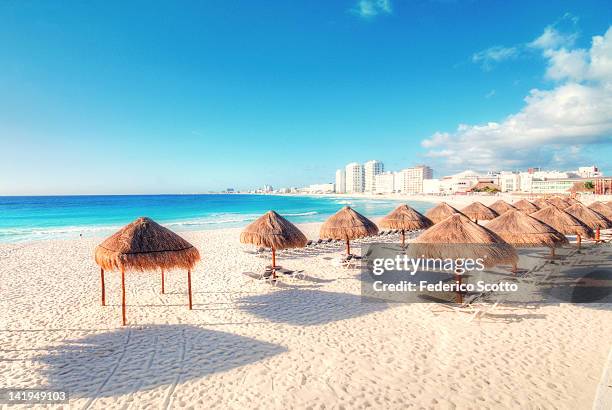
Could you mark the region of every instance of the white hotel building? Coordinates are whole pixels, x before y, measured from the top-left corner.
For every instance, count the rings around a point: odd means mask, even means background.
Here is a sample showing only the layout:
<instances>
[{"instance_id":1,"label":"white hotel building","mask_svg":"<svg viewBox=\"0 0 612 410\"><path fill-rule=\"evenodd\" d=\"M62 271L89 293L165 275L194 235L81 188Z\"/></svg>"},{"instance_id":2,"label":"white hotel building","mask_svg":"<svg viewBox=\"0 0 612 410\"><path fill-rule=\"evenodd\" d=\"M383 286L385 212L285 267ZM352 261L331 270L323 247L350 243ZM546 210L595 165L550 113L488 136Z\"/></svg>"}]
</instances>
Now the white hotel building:
<instances>
[{"instance_id":1,"label":"white hotel building","mask_svg":"<svg viewBox=\"0 0 612 410\"><path fill-rule=\"evenodd\" d=\"M338 193L346 193L346 173L345 169L339 169L336 171L335 182L335 192Z\"/></svg>"},{"instance_id":2,"label":"white hotel building","mask_svg":"<svg viewBox=\"0 0 612 410\"><path fill-rule=\"evenodd\" d=\"M376 181L375 177L383 172L384 172L384 165L382 162L375 160L369 160L364 165L364 192L376 192Z\"/></svg>"},{"instance_id":3,"label":"white hotel building","mask_svg":"<svg viewBox=\"0 0 612 410\"><path fill-rule=\"evenodd\" d=\"M345 167L346 177L346 193L359 193L364 192L364 165L354 162L349 164Z\"/></svg>"},{"instance_id":4,"label":"white hotel building","mask_svg":"<svg viewBox=\"0 0 612 410\"><path fill-rule=\"evenodd\" d=\"M410 194L423 192L424 181L433 178L433 170L427 166L421 165L419 166L405 169L397 172L392 172L382 173L375 176L375 193L390 193L394 192L401 193L406 193Z\"/></svg>"}]
</instances>

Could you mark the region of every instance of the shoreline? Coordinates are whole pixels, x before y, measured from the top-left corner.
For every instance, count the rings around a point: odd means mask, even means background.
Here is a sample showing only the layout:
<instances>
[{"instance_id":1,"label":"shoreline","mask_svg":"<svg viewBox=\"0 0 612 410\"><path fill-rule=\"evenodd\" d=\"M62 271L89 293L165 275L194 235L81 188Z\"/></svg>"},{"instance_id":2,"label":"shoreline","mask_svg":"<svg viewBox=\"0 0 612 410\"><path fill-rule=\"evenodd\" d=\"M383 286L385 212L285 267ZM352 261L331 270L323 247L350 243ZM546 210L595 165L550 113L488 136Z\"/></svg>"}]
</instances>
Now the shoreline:
<instances>
[{"instance_id":1,"label":"shoreline","mask_svg":"<svg viewBox=\"0 0 612 410\"><path fill-rule=\"evenodd\" d=\"M399 203L407 202L425 204L427 208L441 202L445 202L458 209L462 208L477 200L487 206L500 199L512 203L524 198L533 200L533 195L520 195L504 194L488 195L484 194L454 195L432 195L418 194L414 195L400 194L386 194L382 195L366 193L337 194L333 193L321 194L243 194L248 195L307 198L324 198L348 201L391 201ZM58 239L78 239L80 234L87 238L103 238L121 227L121 224L109 225L86 224L54 227L48 228L50 232L36 233L37 228L33 228L32 236L40 233L41 237L0 241L0 244L21 244ZM189 224L197 217L183 218L160 223L182 233L234 228L240 228L255 220L257 216L231 221L223 221L228 217L219 215L217 219L213 218L205 223ZM612 195L584 195L579 199L586 205L596 201L612 201ZM320 223L336 211L320 213L313 220L301 221L292 221L297 224L310 223ZM372 214L364 212L365 216L371 219L378 219L386 213ZM235 212L233 216L246 216L251 214L245 212ZM340 209L344 204L337 204L336 210ZM242 194L226 194L230 195L244 195ZM303 216L309 213L305 212Z\"/></svg>"}]
</instances>

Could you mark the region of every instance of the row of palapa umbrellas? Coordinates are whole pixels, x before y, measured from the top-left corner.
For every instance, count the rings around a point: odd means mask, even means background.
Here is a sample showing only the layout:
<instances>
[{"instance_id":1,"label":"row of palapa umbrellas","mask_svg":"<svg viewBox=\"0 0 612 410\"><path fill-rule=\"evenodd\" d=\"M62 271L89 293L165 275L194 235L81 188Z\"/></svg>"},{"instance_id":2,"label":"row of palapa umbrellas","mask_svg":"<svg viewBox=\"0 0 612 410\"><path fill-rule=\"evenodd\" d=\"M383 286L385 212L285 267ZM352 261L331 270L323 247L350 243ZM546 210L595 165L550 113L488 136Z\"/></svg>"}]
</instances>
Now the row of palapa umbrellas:
<instances>
[{"instance_id":1,"label":"row of palapa umbrellas","mask_svg":"<svg viewBox=\"0 0 612 410\"><path fill-rule=\"evenodd\" d=\"M379 224L382 228L400 230L404 246L406 231L426 230L413 241L418 245L412 251L430 257L457 257L461 255L441 255L450 252L451 247L429 246L434 244L491 245L495 246L475 248L488 250L487 260L490 266L505 263L511 263L515 272L517 257L514 247L550 247L554 256L554 248L569 243L565 235L576 235L579 243L582 237L599 239L599 230L612 228L612 203L597 202L587 207L577 200L557 196L547 199L541 198L533 202L523 199L512 205L500 199L488 207L479 202L475 202L462 209L458 210L444 202L422 214L407 205L401 205L381 220ZM293 224L272 210L245 228L241 235L241 242L271 249L273 273L276 265L275 252L281 249L305 247L307 240L305 235ZM325 222L320 229L320 239L346 240L346 252L350 255L350 240L377 235L378 227L373 222L349 207L344 207ZM470 251L469 247L463 248L455 246L453 252ZM486 227L479 225L478 220L488 220Z\"/></svg>"},{"instance_id":2,"label":"row of palapa umbrellas","mask_svg":"<svg viewBox=\"0 0 612 410\"><path fill-rule=\"evenodd\" d=\"M612 228L612 204L595 203L587 207L577 201L559 197L533 201L521 200L512 205L500 200L488 207L477 201L459 211L443 202L423 214L406 205L401 205L380 221L379 225L386 229L401 230L403 246L406 231L426 230L414 241L418 244L413 251L431 258L444 257L481 257L484 255L449 255L448 244L473 244L496 245L487 247L487 267L510 263L516 271L517 255L513 246L546 246L553 249L569 242L564 235L573 235L599 238L599 230ZM161 294L165 292L164 272L173 269L185 269L187 273L189 308L192 309L191 272L200 257L198 250L183 238L149 218L143 217L125 226L95 248L95 261L100 267L102 298L102 305L106 305L104 275L105 271L120 271L122 287L122 320L126 325L125 292L125 271L161 271ZM274 211L269 211L244 229L240 237L240 242L272 249L272 270L275 275L276 250L305 247L308 239L297 227ZM346 252L350 256L350 240L378 234L378 227L373 222L349 207L344 207L322 224L320 238L346 241ZM485 228L478 224L477 220L490 220Z\"/></svg>"}]
</instances>

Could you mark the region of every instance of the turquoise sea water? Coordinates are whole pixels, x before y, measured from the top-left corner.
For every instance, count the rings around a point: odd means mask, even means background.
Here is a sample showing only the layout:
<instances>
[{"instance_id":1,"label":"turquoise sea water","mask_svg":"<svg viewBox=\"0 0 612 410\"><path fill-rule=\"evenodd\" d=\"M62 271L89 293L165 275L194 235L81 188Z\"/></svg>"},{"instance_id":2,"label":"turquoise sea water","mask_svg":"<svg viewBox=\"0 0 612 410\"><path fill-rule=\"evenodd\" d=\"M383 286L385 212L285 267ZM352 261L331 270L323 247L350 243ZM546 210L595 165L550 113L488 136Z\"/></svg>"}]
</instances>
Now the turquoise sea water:
<instances>
[{"instance_id":1,"label":"turquoise sea water","mask_svg":"<svg viewBox=\"0 0 612 410\"><path fill-rule=\"evenodd\" d=\"M368 217L382 216L398 205L398 201L378 199L356 199L341 197L329 197L217 194L200 195L140 195L118 196L62 196L0 197L0 242L17 242L44 239L100 235L107 235L140 216L147 216L176 231L208 229L243 226L272 208L295 223L322 221L345 205L349 205ZM411 206L420 211L428 209L432 204L414 201Z\"/></svg>"}]
</instances>

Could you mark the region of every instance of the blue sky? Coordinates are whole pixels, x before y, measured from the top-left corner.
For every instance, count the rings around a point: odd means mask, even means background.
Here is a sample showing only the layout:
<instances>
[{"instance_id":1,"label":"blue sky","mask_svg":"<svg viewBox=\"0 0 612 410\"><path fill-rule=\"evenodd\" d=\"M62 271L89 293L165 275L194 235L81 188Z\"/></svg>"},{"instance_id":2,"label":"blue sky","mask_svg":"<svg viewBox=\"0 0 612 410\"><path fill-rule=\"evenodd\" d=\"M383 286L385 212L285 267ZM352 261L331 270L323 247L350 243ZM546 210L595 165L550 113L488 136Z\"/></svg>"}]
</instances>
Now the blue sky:
<instances>
[{"instance_id":1,"label":"blue sky","mask_svg":"<svg viewBox=\"0 0 612 410\"><path fill-rule=\"evenodd\" d=\"M230 187L293 186L333 180L334 170L351 161L382 160L388 169L399 169L423 162L433 165L437 176L465 169L521 169L529 165L561 170L583 164L595 164L612 174L612 29L612 9L606 1L555 2L350 0L289 2L258 1L140 2L44 2L22 1L0 2L0 194L141 193L202 192Z\"/></svg>"}]
</instances>

